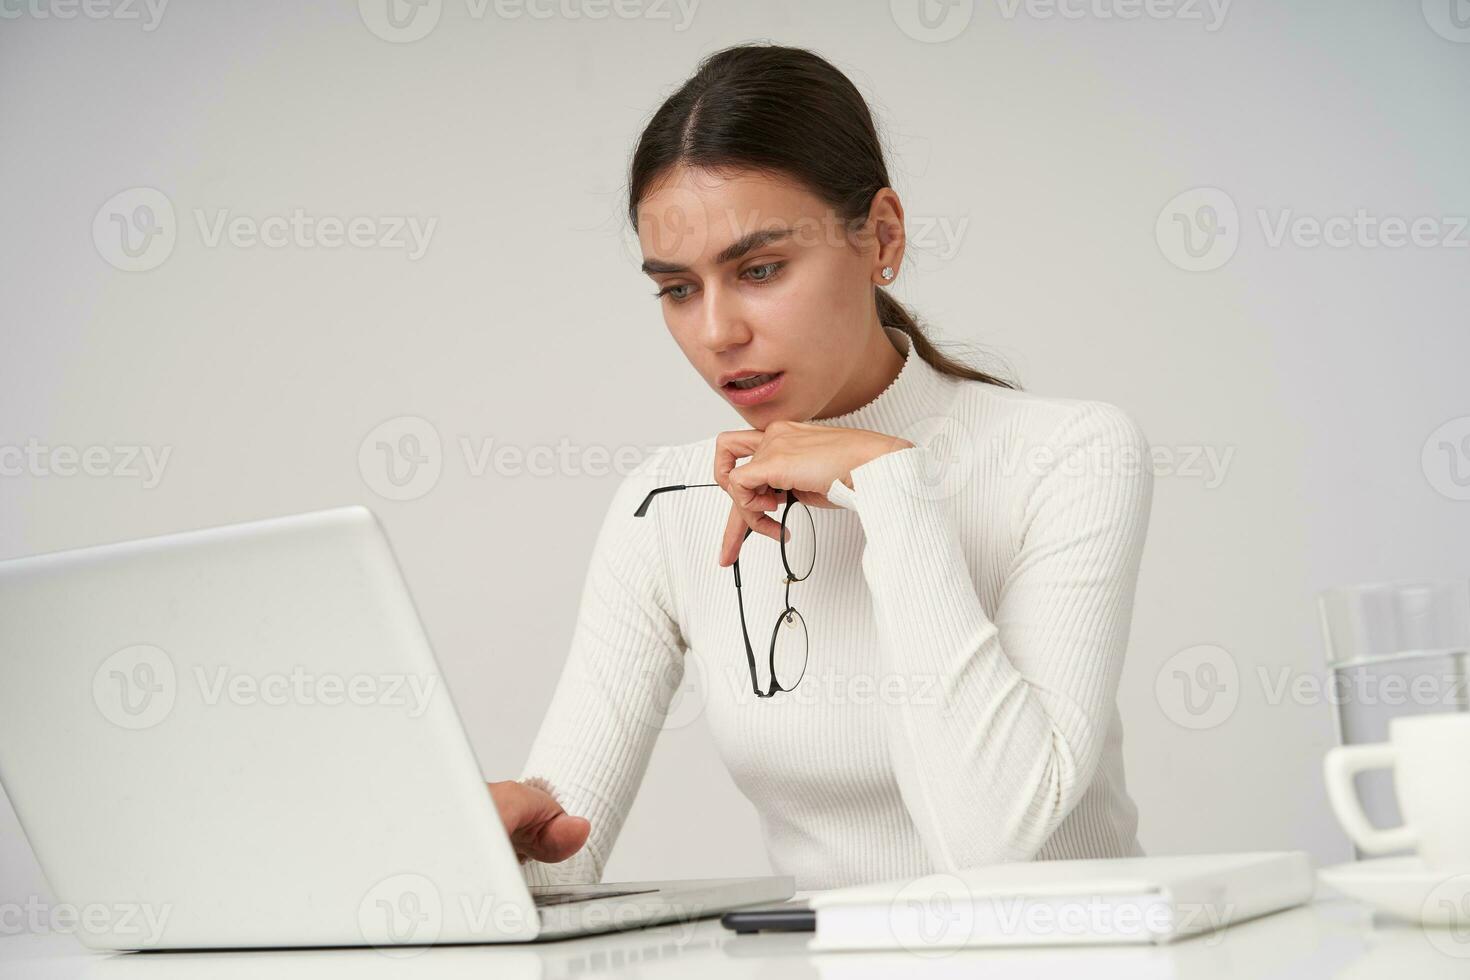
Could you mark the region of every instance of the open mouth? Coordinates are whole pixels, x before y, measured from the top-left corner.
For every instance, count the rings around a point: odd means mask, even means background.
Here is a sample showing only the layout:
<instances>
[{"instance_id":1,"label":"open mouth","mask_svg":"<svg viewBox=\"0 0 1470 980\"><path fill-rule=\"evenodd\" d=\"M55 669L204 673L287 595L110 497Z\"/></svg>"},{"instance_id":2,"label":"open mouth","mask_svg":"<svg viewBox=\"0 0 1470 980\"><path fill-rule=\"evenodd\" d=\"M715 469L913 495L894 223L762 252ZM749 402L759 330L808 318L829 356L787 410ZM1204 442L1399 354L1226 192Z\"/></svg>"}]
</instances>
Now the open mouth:
<instances>
[{"instance_id":1,"label":"open mouth","mask_svg":"<svg viewBox=\"0 0 1470 980\"><path fill-rule=\"evenodd\" d=\"M729 401L741 407L749 407L766 401L775 396L784 379L784 371L744 374L722 383L721 390Z\"/></svg>"},{"instance_id":2,"label":"open mouth","mask_svg":"<svg viewBox=\"0 0 1470 980\"><path fill-rule=\"evenodd\" d=\"M726 383L726 387L741 390L747 390L755 388L774 380L780 372L775 373L755 374L733 380Z\"/></svg>"}]
</instances>

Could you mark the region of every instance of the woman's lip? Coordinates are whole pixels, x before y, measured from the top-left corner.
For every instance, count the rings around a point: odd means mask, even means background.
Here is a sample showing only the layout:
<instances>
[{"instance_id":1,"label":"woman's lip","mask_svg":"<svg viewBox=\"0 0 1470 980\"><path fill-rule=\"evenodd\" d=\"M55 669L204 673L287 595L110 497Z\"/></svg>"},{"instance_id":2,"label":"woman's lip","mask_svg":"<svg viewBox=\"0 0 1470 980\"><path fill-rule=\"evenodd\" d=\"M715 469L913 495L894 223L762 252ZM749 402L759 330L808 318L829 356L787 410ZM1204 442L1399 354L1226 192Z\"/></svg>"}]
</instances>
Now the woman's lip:
<instances>
[{"instance_id":1,"label":"woman's lip","mask_svg":"<svg viewBox=\"0 0 1470 980\"><path fill-rule=\"evenodd\" d=\"M743 407L748 407L765 401L774 396L784 381L784 372L778 372L771 380L754 388L742 389L728 385L722 386L721 390L733 404Z\"/></svg>"}]
</instances>

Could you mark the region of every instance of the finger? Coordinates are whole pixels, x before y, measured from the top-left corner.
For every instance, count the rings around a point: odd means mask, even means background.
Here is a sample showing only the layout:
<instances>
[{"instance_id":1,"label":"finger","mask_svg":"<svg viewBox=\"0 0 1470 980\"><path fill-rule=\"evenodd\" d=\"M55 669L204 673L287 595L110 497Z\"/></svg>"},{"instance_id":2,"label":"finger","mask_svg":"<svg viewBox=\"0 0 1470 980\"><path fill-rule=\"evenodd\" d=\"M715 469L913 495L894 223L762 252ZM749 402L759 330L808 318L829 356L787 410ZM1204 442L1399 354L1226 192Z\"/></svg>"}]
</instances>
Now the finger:
<instances>
[{"instance_id":1,"label":"finger","mask_svg":"<svg viewBox=\"0 0 1470 980\"><path fill-rule=\"evenodd\" d=\"M772 537L777 541L781 540L780 523L767 516L742 509L739 505L732 503L731 511L728 517L719 552L719 565L723 567L733 564L739 555L747 529L754 530Z\"/></svg>"},{"instance_id":2,"label":"finger","mask_svg":"<svg viewBox=\"0 0 1470 980\"><path fill-rule=\"evenodd\" d=\"M507 833L514 835L525 821L529 805L527 801L535 795L531 790L518 782L508 780L486 784Z\"/></svg>"},{"instance_id":3,"label":"finger","mask_svg":"<svg viewBox=\"0 0 1470 980\"><path fill-rule=\"evenodd\" d=\"M735 466L738 460L752 455L759 446L764 437L764 432L753 430L736 430L720 433L716 438L714 458L714 479L720 486L728 489L728 474Z\"/></svg>"},{"instance_id":4,"label":"finger","mask_svg":"<svg viewBox=\"0 0 1470 980\"><path fill-rule=\"evenodd\" d=\"M749 511L763 512L767 513L778 510L785 503L785 496L784 492L765 487L755 490L735 487L731 500L738 499L742 508Z\"/></svg>"},{"instance_id":5,"label":"finger","mask_svg":"<svg viewBox=\"0 0 1470 980\"><path fill-rule=\"evenodd\" d=\"M775 487L773 482L778 476L771 461L753 459L729 470L727 492L746 510L756 509L758 503L769 502L768 510L774 510L784 502L785 492Z\"/></svg>"},{"instance_id":6,"label":"finger","mask_svg":"<svg viewBox=\"0 0 1470 980\"><path fill-rule=\"evenodd\" d=\"M590 830L590 823L584 818L571 816L546 792L519 782L509 780L486 783L519 860L533 859L547 861L562 861L580 848Z\"/></svg>"},{"instance_id":7,"label":"finger","mask_svg":"<svg viewBox=\"0 0 1470 980\"><path fill-rule=\"evenodd\" d=\"M813 491L798 490L794 492L798 501L809 506L833 509L837 509L841 506L834 503L824 494Z\"/></svg>"},{"instance_id":8,"label":"finger","mask_svg":"<svg viewBox=\"0 0 1470 980\"><path fill-rule=\"evenodd\" d=\"M513 840L517 852L526 855L529 859L549 863L556 863L567 859L579 851L590 835L590 821L582 817L572 816L562 812L541 823L525 826Z\"/></svg>"},{"instance_id":9,"label":"finger","mask_svg":"<svg viewBox=\"0 0 1470 980\"><path fill-rule=\"evenodd\" d=\"M738 555L740 546L743 542L744 532L748 526L739 507L732 502L730 511L724 531L719 551L719 565L723 567L732 564Z\"/></svg>"},{"instance_id":10,"label":"finger","mask_svg":"<svg viewBox=\"0 0 1470 980\"><path fill-rule=\"evenodd\" d=\"M780 523L767 515L761 514L752 518L749 512L741 512L746 519L747 526L752 530L768 537L778 542L782 542L782 529Z\"/></svg>"},{"instance_id":11,"label":"finger","mask_svg":"<svg viewBox=\"0 0 1470 980\"><path fill-rule=\"evenodd\" d=\"M783 531L779 522L765 513L737 508L737 512L751 530L769 537L778 542L783 541ZM738 544L729 560L732 562L738 553ZM743 542L743 531L741 531L741 539Z\"/></svg>"},{"instance_id":12,"label":"finger","mask_svg":"<svg viewBox=\"0 0 1470 980\"><path fill-rule=\"evenodd\" d=\"M726 489L732 499L745 512L747 521L753 528L758 530L765 524L759 519L768 512L777 510L785 503L786 491L772 486L768 478L763 475L770 467L753 459L735 468L729 474L729 484Z\"/></svg>"},{"instance_id":13,"label":"finger","mask_svg":"<svg viewBox=\"0 0 1470 980\"><path fill-rule=\"evenodd\" d=\"M747 524L752 530L767 536L778 542L783 541L780 523L765 512L777 510L785 498L785 491L771 487L767 477L762 475L770 468L764 464L752 461L732 469L730 476L730 485L727 489L741 511Z\"/></svg>"}]
</instances>

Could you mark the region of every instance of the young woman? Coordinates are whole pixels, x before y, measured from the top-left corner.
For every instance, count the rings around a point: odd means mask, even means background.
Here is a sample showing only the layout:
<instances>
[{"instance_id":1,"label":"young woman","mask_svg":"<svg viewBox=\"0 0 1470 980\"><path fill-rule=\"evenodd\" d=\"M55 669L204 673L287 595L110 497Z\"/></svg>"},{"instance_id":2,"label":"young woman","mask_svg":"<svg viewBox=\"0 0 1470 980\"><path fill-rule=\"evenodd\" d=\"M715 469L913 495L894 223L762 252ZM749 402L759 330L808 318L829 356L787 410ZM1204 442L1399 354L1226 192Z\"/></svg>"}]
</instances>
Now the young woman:
<instances>
[{"instance_id":1,"label":"young woman","mask_svg":"<svg viewBox=\"0 0 1470 980\"><path fill-rule=\"evenodd\" d=\"M655 454L619 486L594 548L569 659L520 779L490 784L530 883L599 882L681 678L696 669L701 709L735 783L757 808L772 868L811 890L1007 861L1138 855L1137 813L1125 787L1116 696L1153 489L1147 442L1136 423L1108 402L1035 396L941 354L887 290L904 266L904 219L866 102L844 74L810 51L748 44L715 53L656 111L632 157L629 209L668 329L694 368L749 426Z\"/></svg>"}]
</instances>

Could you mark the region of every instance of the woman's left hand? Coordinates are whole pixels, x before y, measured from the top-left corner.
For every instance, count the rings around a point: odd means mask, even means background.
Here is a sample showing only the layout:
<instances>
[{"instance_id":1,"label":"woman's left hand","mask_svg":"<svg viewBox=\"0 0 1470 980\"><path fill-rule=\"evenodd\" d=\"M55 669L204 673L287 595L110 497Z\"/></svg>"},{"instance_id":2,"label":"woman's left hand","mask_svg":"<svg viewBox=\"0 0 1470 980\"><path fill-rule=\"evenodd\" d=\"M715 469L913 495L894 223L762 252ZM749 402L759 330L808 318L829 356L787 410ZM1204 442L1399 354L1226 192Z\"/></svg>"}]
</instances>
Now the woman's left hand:
<instances>
[{"instance_id":1,"label":"woman's left hand","mask_svg":"<svg viewBox=\"0 0 1470 980\"><path fill-rule=\"evenodd\" d=\"M796 498L809 506L836 507L825 495L835 479L852 488L851 471L865 463L895 450L914 447L910 441L874 431L783 420L771 423L765 430L739 430L721 433L716 440L714 471L715 480L732 498L732 507L720 552L720 566L732 564L738 556L746 527L781 541L780 523L766 514L781 507L786 489L794 490ZM736 465L737 459L751 457L745 464Z\"/></svg>"}]
</instances>

